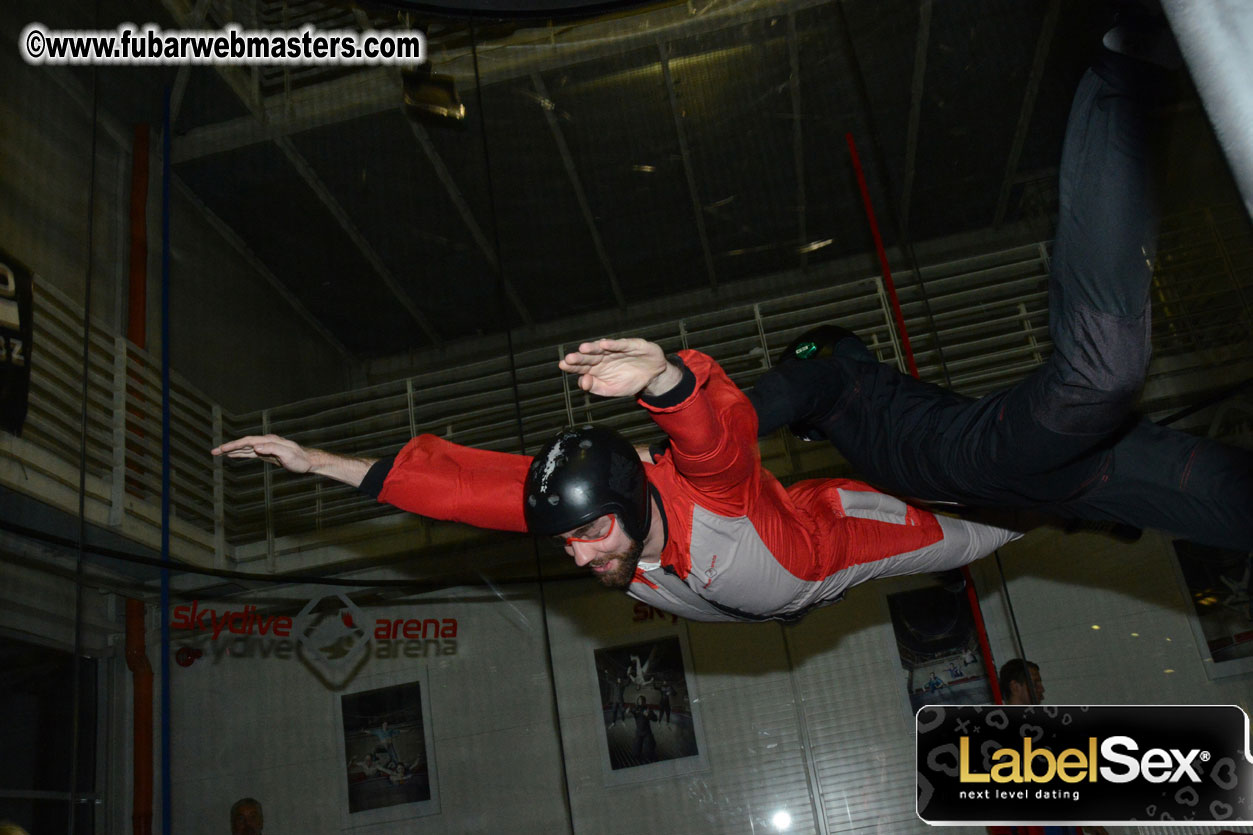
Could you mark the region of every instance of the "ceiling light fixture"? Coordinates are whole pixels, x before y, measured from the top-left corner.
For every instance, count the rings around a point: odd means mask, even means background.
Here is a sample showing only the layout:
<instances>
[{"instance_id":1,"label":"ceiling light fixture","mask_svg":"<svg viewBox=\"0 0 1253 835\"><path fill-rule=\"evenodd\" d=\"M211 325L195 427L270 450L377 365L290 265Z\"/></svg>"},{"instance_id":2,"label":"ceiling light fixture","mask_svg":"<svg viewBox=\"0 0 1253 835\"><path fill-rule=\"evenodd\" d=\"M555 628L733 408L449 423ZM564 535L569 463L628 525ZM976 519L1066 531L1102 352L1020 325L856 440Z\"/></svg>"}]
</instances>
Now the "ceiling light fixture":
<instances>
[{"instance_id":1,"label":"ceiling light fixture","mask_svg":"<svg viewBox=\"0 0 1253 835\"><path fill-rule=\"evenodd\" d=\"M420 121L446 124L450 122L462 122L466 114L465 107L458 94L453 76L432 73L429 63L416 67L402 69L403 97L405 114L411 118Z\"/></svg>"}]
</instances>

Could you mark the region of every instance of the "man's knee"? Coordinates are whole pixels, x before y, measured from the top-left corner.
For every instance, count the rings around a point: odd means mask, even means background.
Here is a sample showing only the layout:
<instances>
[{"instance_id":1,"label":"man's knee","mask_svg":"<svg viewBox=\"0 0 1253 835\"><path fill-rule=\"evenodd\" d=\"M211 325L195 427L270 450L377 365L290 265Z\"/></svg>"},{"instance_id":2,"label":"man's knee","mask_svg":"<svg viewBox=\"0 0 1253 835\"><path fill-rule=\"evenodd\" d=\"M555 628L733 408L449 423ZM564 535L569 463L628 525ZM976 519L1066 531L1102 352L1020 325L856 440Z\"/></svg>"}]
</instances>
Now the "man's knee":
<instances>
[{"instance_id":1,"label":"man's knee","mask_svg":"<svg viewBox=\"0 0 1253 835\"><path fill-rule=\"evenodd\" d=\"M760 378L749 394L749 398L758 416L760 436L765 436L782 427L816 422L831 411L846 393L847 383L846 375L841 371L838 360L820 358L782 364L772 369Z\"/></svg>"},{"instance_id":2,"label":"man's knee","mask_svg":"<svg viewBox=\"0 0 1253 835\"><path fill-rule=\"evenodd\" d=\"M1128 372L1115 365L1089 363L1080 368L1054 362L1054 373L1047 374L1034 399L1033 410L1040 424L1052 431L1068 435L1099 435L1115 431L1124 426L1136 403L1143 381L1143 375Z\"/></svg>"},{"instance_id":3,"label":"man's knee","mask_svg":"<svg viewBox=\"0 0 1253 835\"><path fill-rule=\"evenodd\" d=\"M787 379L778 374L776 370L772 370L762 377L747 394L748 398L756 413L758 421L758 437L764 437L773 434L776 430L793 422L796 410L793 400L793 392Z\"/></svg>"},{"instance_id":4,"label":"man's knee","mask_svg":"<svg viewBox=\"0 0 1253 835\"><path fill-rule=\"evenodd\" d=\"M1066 326L1054 334L1054 352L1041 379L1042 385L1036 399L1036 410L1047 426L1057 431L1081 434L1107 431L1121 424L1136 402L1144 382L1151 353L1149 341L1149 319L1147 311L1136 316L1123 317L1086 309L1068 311Z\"/></svg>"}]
</instances>

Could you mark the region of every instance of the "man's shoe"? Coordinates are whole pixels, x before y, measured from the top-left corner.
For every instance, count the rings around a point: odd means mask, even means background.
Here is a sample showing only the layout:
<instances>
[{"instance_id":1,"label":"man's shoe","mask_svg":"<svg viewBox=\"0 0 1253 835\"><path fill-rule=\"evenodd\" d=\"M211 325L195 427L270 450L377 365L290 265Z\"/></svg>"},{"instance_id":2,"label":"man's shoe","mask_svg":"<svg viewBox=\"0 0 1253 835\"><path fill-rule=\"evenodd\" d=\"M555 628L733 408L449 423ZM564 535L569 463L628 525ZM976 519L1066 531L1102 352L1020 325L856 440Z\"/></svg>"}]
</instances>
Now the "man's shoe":
<instances>
[{"instance_id":1,"label":"man's shoe","mask_svg":"<svg viewBox=\"0 0 1253 835\"><path fill-rule=\"evenodd\" d=\"M835 325L821 325L803 333L792 341L782 352L776 364L781 364L792 361L834 356L844 356L851 359L873 361L873 358L856 334L845 328Z\"/></svg>"},{"instance_id":2,"label":"man's shoe","mask_svg":"<svg viewBox=\"0 0 1253 835\"><path fill-rule=\"evenodd\" d=\"M864 345L852 331L836 325L822 325L804 332L790 342L780 355L776 363L780 367L793 363L831 357L841 357L858 361L874 362L873 358ZM787 423L790 432L797 438L804 441L819 441L827 439L818 428L802 420ZM758 406L759 420L763 412L762 407Z\"/></svg>"},{"instance_id":3,"label":"man's shoe","mask_svg":"<svg viewBox=\"0 0 1253 835\"><path fill-rule=\"evenodd\" d=\"M1062 529L1065 533L1069 534L1081 532L1087 532L1103 534L1121 543L1130 544L1139 541L1143 533L1141 529L1125 523L1114 521L1073 519L1067 519Z\"/></svg>"},{"instance_id":4,"label":"man's shoe","mask_svg":"<svg viewBox=\"0 0 1253 835\"><path fill-rule=\"evenodd\" d=\"M1103 46L1108 50L1170 70L1178 70L1183 64L1183 58L1169 25L1159 6L1154 10L1155 3L1141 2L1122 3L1115 15L1114 25L1103 37Z\"/></svg>"}]
</instances>

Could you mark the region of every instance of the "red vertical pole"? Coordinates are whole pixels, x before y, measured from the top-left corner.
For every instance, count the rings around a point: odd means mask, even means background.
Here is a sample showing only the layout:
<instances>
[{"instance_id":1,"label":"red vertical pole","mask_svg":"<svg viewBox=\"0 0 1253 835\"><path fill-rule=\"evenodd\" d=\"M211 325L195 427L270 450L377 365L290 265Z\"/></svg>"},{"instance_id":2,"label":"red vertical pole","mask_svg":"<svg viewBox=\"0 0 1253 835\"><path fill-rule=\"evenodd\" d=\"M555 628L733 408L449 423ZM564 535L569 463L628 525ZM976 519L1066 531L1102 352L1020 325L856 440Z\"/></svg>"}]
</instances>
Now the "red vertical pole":
<instances>
[{"instance_id":1,"label":"red vertical pole","mask_svg":"<svg viewBox=\"0 0 1253 835\"><path fill-rule=\"evenodd\" d=\"M147 657L145 631L145 608L142 601L128 597L126 601L125 641L125 658L133 680L133 801L132 818L134 835L150 835L152 828L153 756L152 714L153 672Z\"/></svg>"},{"instance_id":2,"label":"red vertical pole","mask_svg":"<svg viewBox=\"0 0 1253 835\"><path fill-rule=\"evenodd\" d=\"M916 378L920 376L913 353L908 333L876 219L863 170L853 137L851 133L846 133L846 140L867 216L870 229L881 267L894 318L910 373ZM993 660L985 624L969 567L963 566L962 571L972 615L993 697L996 703L1001 704L1002 700L996 668Z\"/></svg>"},{"instance_id":3,"label":"red vertical pole","mask_svg":"<svg viewBox=\"0 0 1253 835\"><path fill-rule=\"evenodd\" d=\"M962 566L962 572L965 583L968 601L970 605L975 627L984 661L985 670L988 676L993 699L996 704L1003 704L1003 698L995 664L993 660L985 625L969 565Z\"/></svg>"},{"instance_id":4,"label":"red vertical pole","mask_svg":"<svg viewBox=\"0 0 1253 835\"><path fill-rule=\"evenodd\" d=\"M916 379L919 375L899 301L868 190L868 188L852 134L846 132L846 138L873 239L892 307L892 311L901 340L906 361L910 372Z\"/></svg>"}]
</instances>

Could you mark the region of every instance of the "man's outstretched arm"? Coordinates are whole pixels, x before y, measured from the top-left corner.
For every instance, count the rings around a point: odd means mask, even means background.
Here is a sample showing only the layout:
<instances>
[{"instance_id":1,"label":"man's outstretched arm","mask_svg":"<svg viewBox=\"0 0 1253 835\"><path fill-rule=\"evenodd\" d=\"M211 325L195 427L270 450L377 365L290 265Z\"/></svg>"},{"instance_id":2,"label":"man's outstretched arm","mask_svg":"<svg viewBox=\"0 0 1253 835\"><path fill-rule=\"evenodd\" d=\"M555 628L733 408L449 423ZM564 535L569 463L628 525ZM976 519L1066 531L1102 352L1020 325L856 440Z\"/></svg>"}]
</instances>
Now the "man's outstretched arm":
<instances>
[{"instance_id":1,"label":"man's outstretched arm","mask_svg":"<svg viewBox=\"0 0 1253 835\"><path fill-rule=\"evenodd\" d=\"M375 459L346 456L306 447L277 435L249 436L230 441L212 450L212 454L244 459L262 459L278 464L293 473L319 475L353 486L377 500L431 519L460 522L482 528L525 532L522 496L529 457L466 447L426 434L411 439L394 458Z\"/></svg>"},{"instance_id":2,"label":"man's outstretched arm","mask_svg":"<svg viewBox=\"0 0 1253 835\"><path fill-rule=\"evenodd\" d=\"M308 473L323 476L359 488L366 475L377 459L371 459L340 455L313 448L307 448L281 436L269 434L261 436L248 436L227 442L211 450L213 455L244 459L259 458L281 466L288 471L299 474Z\"/></svg>"}]
</instances>

